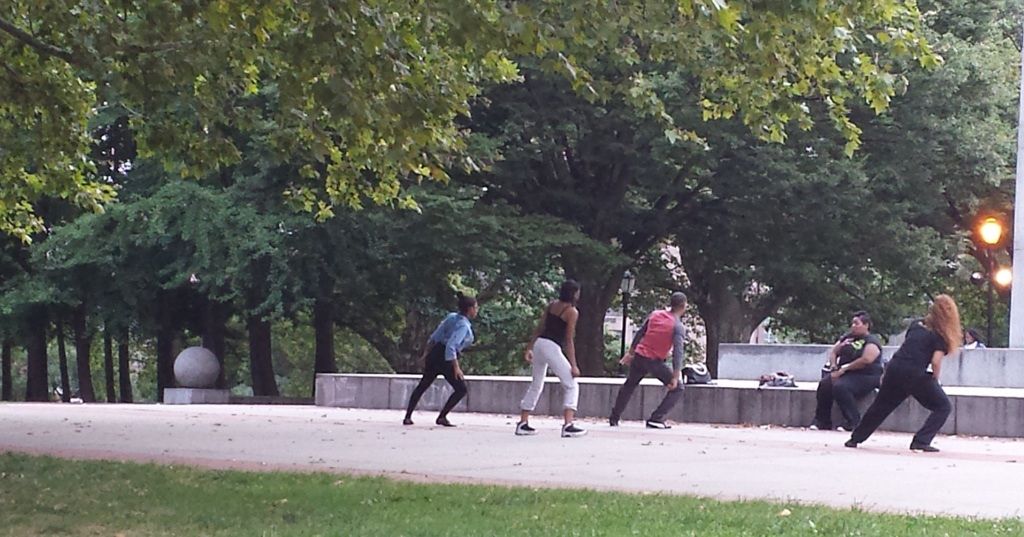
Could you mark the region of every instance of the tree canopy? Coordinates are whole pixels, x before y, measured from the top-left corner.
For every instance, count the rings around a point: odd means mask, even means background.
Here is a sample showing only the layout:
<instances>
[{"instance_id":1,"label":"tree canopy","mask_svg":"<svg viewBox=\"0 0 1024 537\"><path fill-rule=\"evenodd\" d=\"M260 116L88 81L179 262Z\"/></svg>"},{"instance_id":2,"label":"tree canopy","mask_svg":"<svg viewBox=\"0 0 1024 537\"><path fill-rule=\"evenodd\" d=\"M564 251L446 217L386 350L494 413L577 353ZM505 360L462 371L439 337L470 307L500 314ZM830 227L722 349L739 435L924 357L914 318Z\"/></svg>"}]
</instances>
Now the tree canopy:
<instances>
[{"instance_id":1,"label":"tree canopy","mask_svg":"<svg viewBox=\"0 0 1024 537\"><path fill-rule=\"evenodd\" d=\"M539 2L369 0L260 2L219 0L155 1L13 0L0 9L0 171L0 230L28 239L43 223L32 204L45 196L64 198L95 211L116 194L115 186L99 177L89 159L91 125L105 117L127 116L142 156L157 159L173 176L202 177L242 160L237 131L260 132L268 157L283 163L301 156L301 172L288 192L320 216L330 215L334 206L413 201L402 196L402 181L412 178L444 179L452 166L474 168L462 152L465 136L453 120L464 115L484 84L514 81L520 77L517 61L532 57L543 70L564 76L578 93L594 101L625 96L638 111L663 120L667 136L693 139L693 133L677 127L640 66L650 63L688 65L701 86L698 104L707 118L740 116L758 137L781 141L790 122L806 127L811 118L805 99L821 99L852 150L860 132L847 116L857 101L882 110L901 83L890 71L895 59L908 56L928 66L938 61L918 32L920 15L913 4L894 0L765 3L749 1L687 0L661 3L546 0ZM597 64L612 72L602 77L594 72Z\"/></svg>"}]
</instances>

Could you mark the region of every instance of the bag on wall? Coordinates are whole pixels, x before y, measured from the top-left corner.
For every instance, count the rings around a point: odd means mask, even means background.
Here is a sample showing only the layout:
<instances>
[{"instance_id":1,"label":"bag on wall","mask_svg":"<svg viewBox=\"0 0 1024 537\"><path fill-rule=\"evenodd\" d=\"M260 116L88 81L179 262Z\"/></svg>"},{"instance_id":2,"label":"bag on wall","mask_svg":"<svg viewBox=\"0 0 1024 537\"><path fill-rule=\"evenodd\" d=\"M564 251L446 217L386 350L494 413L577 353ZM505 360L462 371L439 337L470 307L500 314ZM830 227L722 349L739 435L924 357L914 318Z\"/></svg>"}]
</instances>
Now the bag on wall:
<instances>
[{"instance_id":1,"label":"bag on wall","mask_svg":"<svg viewBox=\"0 0 1024 537\"><path fill-rule=\"evenodd\" d=\"M703 363L695 363L685 365L682 371L686 384L707 384L711 383L712 378L705 364Z\"/></svg>"},{"instance_id":2,"label":"bag on wall","mask_svg":"<svg viewBox=\"0 0 1024 537\"><path fill-rule=\"evenodd\" d=\"M794 388L796 387L795 379L789 374L785 372L775 372L777 373L763 375L760 377L758 389L765 388L783 387Z\"/></svg>"}]
</instances>

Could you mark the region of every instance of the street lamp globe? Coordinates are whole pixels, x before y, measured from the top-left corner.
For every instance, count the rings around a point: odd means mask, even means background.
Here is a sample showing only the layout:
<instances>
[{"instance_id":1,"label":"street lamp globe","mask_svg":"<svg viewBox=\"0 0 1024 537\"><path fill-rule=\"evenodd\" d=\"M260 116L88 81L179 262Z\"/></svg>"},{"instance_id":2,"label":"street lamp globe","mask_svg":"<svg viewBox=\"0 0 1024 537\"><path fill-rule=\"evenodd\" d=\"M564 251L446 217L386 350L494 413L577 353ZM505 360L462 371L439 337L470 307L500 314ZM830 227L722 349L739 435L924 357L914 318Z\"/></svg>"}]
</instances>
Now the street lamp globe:
<instances>
[{"instance_id":1,"label":"street lamp globe","mask_svg":"<svg viewBox=\"0 0 1024 537\"><path fill-rule=\"evenodd\" d=\"M1006 267L1002 267L996 271L993 277L994 282L1001 287L1005 288L1009 287L1012 281L1012 270Z\"/></svg>"},{"instance_id":2,"label":"street lamp globe","mask_svg":"<svg viewBox=\"0 0 1024 537\"><path fill-rule=\"evenodd\" d=\"M979 227L979 233L982 240L985 244L991 246L999 243L1001 237L1003 232L1003 227L997 219L993 217L988 217L983 221Z\"/></svg>"}]
</instances>

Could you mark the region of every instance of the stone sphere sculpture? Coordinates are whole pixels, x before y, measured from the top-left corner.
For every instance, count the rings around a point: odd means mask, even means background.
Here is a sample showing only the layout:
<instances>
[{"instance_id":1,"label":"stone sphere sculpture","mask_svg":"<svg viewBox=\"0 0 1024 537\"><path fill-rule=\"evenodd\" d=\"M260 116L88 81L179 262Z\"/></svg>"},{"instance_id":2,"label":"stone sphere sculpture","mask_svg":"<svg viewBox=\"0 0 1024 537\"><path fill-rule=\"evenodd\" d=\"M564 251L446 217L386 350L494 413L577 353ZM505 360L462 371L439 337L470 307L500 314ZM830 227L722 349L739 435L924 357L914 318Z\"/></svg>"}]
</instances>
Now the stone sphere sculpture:
<instances>
[{"instance_id":1,"label":"stone sphere sculpture","mask_svg":"<svg viewBox=\"0 0 1024 537\"><path fill-rule=\"evenodd\" d=\"M173 365L174 375L180 388L198 388L203 389L214 388L220 372L220 366L216 356L208 349L201 347L188 347L180 352L176 358Z\"/></svg>"}]
</instances>

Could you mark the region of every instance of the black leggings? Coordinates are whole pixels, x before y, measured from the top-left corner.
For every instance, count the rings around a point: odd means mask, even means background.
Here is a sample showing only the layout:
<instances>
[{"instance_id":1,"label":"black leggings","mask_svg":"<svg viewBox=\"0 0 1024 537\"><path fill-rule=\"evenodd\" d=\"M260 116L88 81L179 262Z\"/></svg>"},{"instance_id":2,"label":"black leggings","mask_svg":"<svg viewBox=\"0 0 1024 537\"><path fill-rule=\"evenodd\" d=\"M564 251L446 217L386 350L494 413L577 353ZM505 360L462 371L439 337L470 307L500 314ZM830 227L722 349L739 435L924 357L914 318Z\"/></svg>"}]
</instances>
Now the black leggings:
<instances>
[{"instance_id":1,"label":"black leggings","mask_svg":"<svg viewBox=\"0 0 1024 537\"><path fill-rule=\"evenodd\" d=\"M837 403L844 418L843 426L854 427L861 421L861 416L855 401L865 396L879 386L880 375L864 373L850 373L840 376L837 381L832 381L831 376L826 374L819 383L816 394L817 400L815 419L819 427L831 428L831 418L833 402Z\"/></svg>"},{"instance_id":2,"label":"black leggings","mask_svg":"<svg viewBox=\"0 0 1024 537\"><path fill-rule=\"evenodd\" d=\"M912 396L931 413L913 439L914 444L930 444L947 419L952 409L952 405L944 391L931 374L920 371L907 371L891 367L886 372L878 395L863 417L860 423L852 433L851 440L859 444L867 439L896 408L908 397Z\"/></svg>"},{"instance_id":3,"label":"black leggings","mask_svg":"<svg viewBox=\"0 0 1024 537\"><path fill-rule=\"evenodd\" d=\"M413 391L407 406L406 418L411 418L412 414L426 390L431 386L438 375L443 375L454 390L442 409L438 417L443 418L467 395L468 391L465 381L456 377L453 362L445 360L445 344L434 344L427 356L422 379Z\"/></svg>"}]
</instances>

